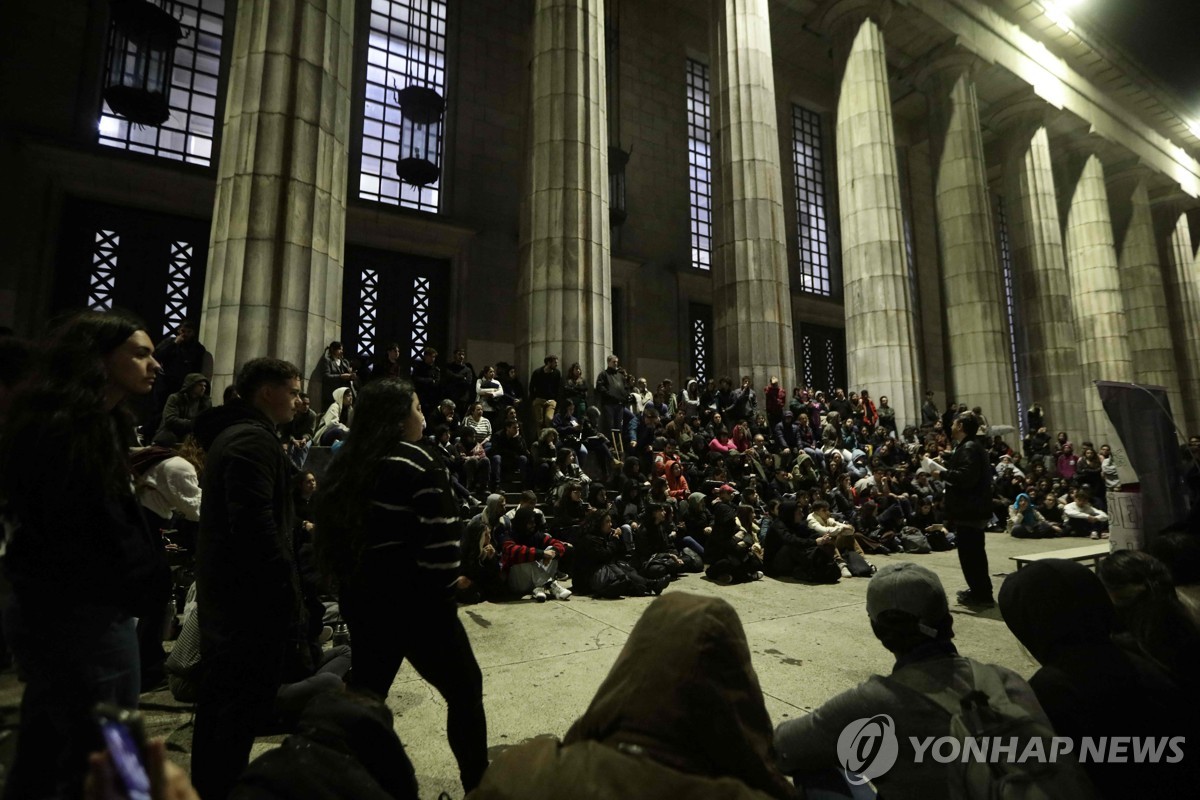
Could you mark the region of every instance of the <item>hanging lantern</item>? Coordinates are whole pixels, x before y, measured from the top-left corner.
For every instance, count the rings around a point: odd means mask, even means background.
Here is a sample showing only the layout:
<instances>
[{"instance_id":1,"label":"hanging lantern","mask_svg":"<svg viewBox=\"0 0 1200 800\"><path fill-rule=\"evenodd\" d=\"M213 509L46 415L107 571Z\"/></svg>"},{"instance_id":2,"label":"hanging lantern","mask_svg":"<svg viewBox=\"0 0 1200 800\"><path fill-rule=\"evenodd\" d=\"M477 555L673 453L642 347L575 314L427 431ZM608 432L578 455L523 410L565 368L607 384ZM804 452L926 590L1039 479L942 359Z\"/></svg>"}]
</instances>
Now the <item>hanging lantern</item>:
<instances>
[{"instance_id":1,"label":"hanging lantern","mask_svg":"<svg viewBox=\"0 0 1200 800\"><path fill-rule=\"evenodd\" d=\"M180 23L167 11L147 0L111 0L111 27L105 87L102 96L113 111L133 123L158 127L169 118L170 111L168 99L175 47L184 34Z\"/></svg>"},{"instance_id":2,"label":"hanging lantern","mask_svg":"<svg viewBox=\"0 0 1200 800\"><path fill-rule=\"evenodd\" d=\"M622 224L627 219L626 198L626 176L625 169L631 154L617 147L608 147L609 199L610 226L614 227Z\"/></svg>"},{"instance_id":3,"label":"hanging lantern","mask_svg":"<svg viewBox=\"0 0 1200 800\"><path fill-rule=\"evenodd\" d=\"M436 182L441 174L438 162L442 123L445 107L445 101L441 94L431 87L411 85L401 90L393 86L394 95L400 107L402 119L400 128L399 157L396 167L398 176L403 182L420 187Z\"/></svg>"}]
</instances>

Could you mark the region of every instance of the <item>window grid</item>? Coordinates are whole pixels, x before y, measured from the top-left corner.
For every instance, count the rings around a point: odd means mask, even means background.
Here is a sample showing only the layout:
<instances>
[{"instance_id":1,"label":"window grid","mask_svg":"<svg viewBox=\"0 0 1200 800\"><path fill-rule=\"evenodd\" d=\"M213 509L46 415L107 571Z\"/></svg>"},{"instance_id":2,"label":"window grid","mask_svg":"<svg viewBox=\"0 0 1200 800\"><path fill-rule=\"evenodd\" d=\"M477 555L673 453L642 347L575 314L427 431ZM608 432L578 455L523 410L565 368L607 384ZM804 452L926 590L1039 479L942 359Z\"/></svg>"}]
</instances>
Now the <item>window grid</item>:
<instances>
[{"instance_id":1,"label":"window grid","mask_svg":"<svg viewBox=\"0 0 1200 800\"><path fill-rule=\"evenodd\" d=\"M190 292L189 284L192 272L193 246L187 242L177 241L171 243L164 314L163 335L170 335L176 333L181 325L188 319L188 300Z\"/></svg>"},{"instance_id":2,"label":"window grid","mask_svg":"<svg viewBox=\"0 0 1200 800\"><path fill-rule=\"evenodd\" d=\"M793 104L793 157L799 251L800 287L802 291L823 296L832 296L832 287L823 162L822 122L819 113Z\"/></svg>"},{"instance_id":3,"label":"window grid","mask_svg":"<svg viewBox=\"0 0 1200 800\"><path fill-rule=\"evenodd\" d=\"M359 320L357 328L357 352L368 357L373 357L377 331L377 309L379 294L379 278L377 270L364 268L361 273L361 282L359 312Z\"/></svg>"},{"instance_id":4,"label":"window grid","mask_svg":"<svg viewBox=\"0 0 1200 800\"><path fill-rule=\"evenodd\" d=\"M98 230L95 235L95 242L93 250L93 269L90 278L90 287L88 299L88 309L95 311L107 311L112 310L120 236L115 232L108 230Z\"/></svg>"},{"instance_id":5,"label":"window grid","mask_svg":"<svg viewBox=\"0 0 1200 800\"><path fill-rule=\"evenodd\" d=\"M413 284L412 341L412 355L414 359L421 357L424 350L428 345L430 318L430 278L416 277Z\"/></svg>"},{"instance_id":6,"label":"window grid","mask_svg":"<svg viewBox=\"0 0 1200 800\"><path fill-rule=\"evenodd\" d=\"M1013 374L1019 429L1022 436L1029 434L1021 387L1019 361L1017 356L1016 313L1012 256L1006 212L1003 196L996 196L997 235L1004 285L1006 314L1010 352L1010 358Z\"/></svg>"},{"instance_id":7,"label":"window grid","mask_svg":"<svg viewBox=\"0 0 1200 800\"><path fill-rule=\"evenodd\" d=\"M98 140L101 145L203 166L210 166L217 115L217 99L225 8L225 0L173 0L174 11L185 33L174 51L174 63L169 97L170 117L160 128L133 124L113 112L106 102L102 101L98 123ZM113 38L110 34L109 51L113 46Z\"/></svg>"},{"instance_id":8,"label":"window grid","mask_svg":"<svg viewBox=\"0 0 1200 800\"><path fill-rule=\"evenodd\" d=\"M706 270L711 269L712 241L711 113L711 97L708 65L688 58L686 83L688 134L689 184L691 242L691 263L694 268Z\"/></svg>"},{"instance_id":9,"label":"window grid","mask_svg":"<svg viewBox=\"0 0 1200 800\"><path fill-rule=\"evenodd\" d=\"M805 387L812 391L822 391L831 396L834 387L845 386L845 349L844 330L812 325L806 325L801 328L800 347L800 369Z\"/></svg>"},{"instance_id":10,"label":"window grid","mask_svg":"<svg viewBox=\"0 0 1200 800\"><path fill-rule=\"evenodd\" d=\"M368 43L366 85L359 183L359 198L435 213L439 210L440 179L422 187L400 182L397 172L402 127L410 136L413 124L403 120L395 91L411 85L420 85L435 89L445 98L446 0L372 0ZM440 169L443 153L443 134L439 127L433 161Z\"/></svg>"}]
</instances>

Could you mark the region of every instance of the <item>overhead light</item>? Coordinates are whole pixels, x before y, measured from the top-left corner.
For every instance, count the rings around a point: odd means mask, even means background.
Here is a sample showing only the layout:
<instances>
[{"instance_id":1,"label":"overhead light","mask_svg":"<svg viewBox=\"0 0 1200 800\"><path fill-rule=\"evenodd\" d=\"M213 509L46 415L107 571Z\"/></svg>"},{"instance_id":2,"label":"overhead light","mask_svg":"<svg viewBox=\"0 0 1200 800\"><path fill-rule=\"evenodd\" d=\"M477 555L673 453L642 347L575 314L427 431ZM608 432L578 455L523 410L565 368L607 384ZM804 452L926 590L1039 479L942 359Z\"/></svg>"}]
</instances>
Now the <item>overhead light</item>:
<instances>
[{"instance_id":1,"label":"overhead light","mask_svg":"<svg viewBox=\"0 0 1200 800\"><path fill-rule=\"evenodd\" d=\"M1070 0L1044 0L1043 5L1043 9L1046 15L1060 28L1067 33L1073 31L1073 22L1066 12L1066 8L1074 6L1076 4Z\"/></svg>"},{"instance_id":2,"label":"overhead light","mask_svg":"<svg viewBox=\"0 0 1200 800\"><path fill-rule=\"evenodd\" d=\"M1200 122L1191 122L1188 126L1191 133L1198 138L1200 138Z\"/></svg>"}]
</instances>

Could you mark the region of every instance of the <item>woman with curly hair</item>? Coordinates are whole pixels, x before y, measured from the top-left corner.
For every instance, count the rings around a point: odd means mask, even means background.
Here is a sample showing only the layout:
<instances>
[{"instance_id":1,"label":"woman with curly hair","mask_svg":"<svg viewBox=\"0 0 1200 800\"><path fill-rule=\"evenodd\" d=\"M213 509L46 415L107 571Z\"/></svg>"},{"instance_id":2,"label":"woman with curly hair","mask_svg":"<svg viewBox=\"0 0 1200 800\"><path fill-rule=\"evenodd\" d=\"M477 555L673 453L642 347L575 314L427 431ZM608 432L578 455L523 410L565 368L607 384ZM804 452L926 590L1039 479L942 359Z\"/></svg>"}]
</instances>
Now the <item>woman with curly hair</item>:
<instances>
[{"instance_id":1,"label":"woman with curly hair","mask_svg":"<svg viewBox=\"0 0 1200 800\"><path fill-rule=\"evenodd\" d=\"M316 501L316 552L323 570L339 584L339 606L350 630L355 651L351 684L385 698L403 661L408 658L417 672L440 692L447 704L447 734L459 766L462 784L468 792L477 785L488 763L481 673L456 608L462 530L445 465L422 440L423 414L413 385L404 379L386 378L366 386L360 394L355 425L342 450L332 462Z\"/></svg>"},{"instance_id":2,"label":"woman with curly hair","mask_svg":"<svg viewBox=\"0 0 1200 800\"><path fill-rule=\"evenodd\" d=\"M0 495L10 531L3 565L14 590L4 625L27 680L22 702L16 759L5 786L7 797L79 796L88 751L97 744L90 712L99 701L130 708L138 706L140 675L136 619L164 606L170 585L161 537L147 526L133 489L128 451L136 443L134 418L125 404L131 398L150 394L160 368L144 324L121 313L85 312L67 320L53 333L36 364L31 378L15 395L0 438Z\"/></svg>"}]
</instances>

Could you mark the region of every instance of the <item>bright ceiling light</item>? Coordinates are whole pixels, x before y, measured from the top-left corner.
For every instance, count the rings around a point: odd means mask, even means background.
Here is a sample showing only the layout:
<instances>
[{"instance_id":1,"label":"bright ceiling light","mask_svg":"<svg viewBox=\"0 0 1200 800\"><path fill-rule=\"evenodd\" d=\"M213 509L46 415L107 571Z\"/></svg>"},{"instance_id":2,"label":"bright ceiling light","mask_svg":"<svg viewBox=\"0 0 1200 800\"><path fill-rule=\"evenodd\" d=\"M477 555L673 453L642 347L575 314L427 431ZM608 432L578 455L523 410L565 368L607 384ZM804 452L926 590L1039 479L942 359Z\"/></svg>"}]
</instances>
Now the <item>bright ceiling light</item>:
<instances>
[{"instance_id":1,"label":"bright ceiling light","mask_svg":"<svg viewBox=\"0 0 1200 800\"><path fill-rule=\"evenodd\" d=\"M1073 30L1073 22L1066 12L1065 8L1074 4L1068 0L1044 0L1043 7L1045 14L1059 27L1064 31L1069 32Z\"/></svg>"}]
</instances>

